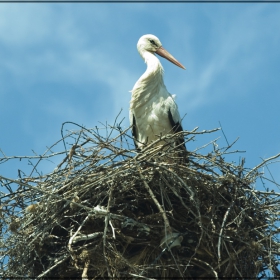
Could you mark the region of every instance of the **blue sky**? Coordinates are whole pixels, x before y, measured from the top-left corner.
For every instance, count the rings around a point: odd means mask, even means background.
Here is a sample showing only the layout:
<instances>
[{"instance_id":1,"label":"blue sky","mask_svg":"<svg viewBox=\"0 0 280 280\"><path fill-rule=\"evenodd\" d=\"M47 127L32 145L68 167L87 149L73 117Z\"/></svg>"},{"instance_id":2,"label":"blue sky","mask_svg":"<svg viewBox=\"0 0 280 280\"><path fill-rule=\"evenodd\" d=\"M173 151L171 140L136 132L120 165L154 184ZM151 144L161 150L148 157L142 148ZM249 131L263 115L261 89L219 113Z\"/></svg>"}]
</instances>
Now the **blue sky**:
<instances>
[{"instance_id":1,"label":"blue sky","mask_svg":"<svg viewBox=\"0 0 280 280\"><path fill-rule=\"evenodd\" d=\"M123 128L129 127L128 113L130 96L129 92L146 67L136 49L136 44L140 36L150 33L159 37L164 47L186 67L185 71L165 60L160 58L165 69L165 83L170 93L176 94L181 116L186 115L183 121L183 129L190 130L199 125L200 130L217 128L221 122L229 143L240 137L234 149L245 150L246 166L251 168L261 162L261 158L270 157L280 152L280 127L279 123L280 85L280 4L195 3L173 4L169 3L151 4L146 3L134 4L98 4L90 3L54 4L48 3L8 4L0 3L0 132L0 148L8 155L32 155L32 149L41 155L52 144L60 138L61 124L66 121L73 121L89 128L99 126L99 122L112 124L118 113L122 109L121 118L125 117ZM17 169L22 167L21 162L15 160L12 166L0 164L0 174L15 178ZM210 140L220 136L220 146L226 145L221 131L189 144L191 149L206 143ZM275 179L280 181L279 163L270 167ZM56 166L50 163L46 171L52 170Z\"/></svg>"}]
</instances>

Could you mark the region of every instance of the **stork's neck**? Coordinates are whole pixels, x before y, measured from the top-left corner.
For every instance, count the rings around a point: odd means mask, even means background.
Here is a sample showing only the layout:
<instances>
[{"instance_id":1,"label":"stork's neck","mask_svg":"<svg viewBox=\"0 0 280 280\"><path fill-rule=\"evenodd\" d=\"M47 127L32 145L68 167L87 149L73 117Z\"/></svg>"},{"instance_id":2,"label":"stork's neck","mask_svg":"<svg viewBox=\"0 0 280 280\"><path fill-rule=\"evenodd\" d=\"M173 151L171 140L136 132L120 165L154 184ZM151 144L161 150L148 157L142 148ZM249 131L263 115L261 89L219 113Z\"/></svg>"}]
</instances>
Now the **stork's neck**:
<instances>
[{"instance_id":1,"label":"stork's neck","mask_svg":"<svg viewBox=\"0 0 280 280\"><path fill-rule=\"evenodd\" d=\"M140 52L140 54L144 60L147 65L147 68L145 72L141 77L140 79L145 79L149 78L152 79L153 77L156 78L160 78L160 76L162 81L163 69L163 68L159 60L156 56L156 55L150 52L146 51L143 52Z\"/></svg>"},{"instance_id":2,"label":"stork's neck","mask_svg":"<svg viewBox=\"0 0 280 280\"><path fill-rule=\"evenodd\" d=\"M148 101L151 97L159 92L160 87L164 87L163 76L163 68L158 58L152 53L146 51L140 52L140 54L145 61L147 65L147 69L143 74L138 80L134 86L132 92L132 100L138 101L132 106L140 106L144 103Z\"/></svg>"}]
</instances>

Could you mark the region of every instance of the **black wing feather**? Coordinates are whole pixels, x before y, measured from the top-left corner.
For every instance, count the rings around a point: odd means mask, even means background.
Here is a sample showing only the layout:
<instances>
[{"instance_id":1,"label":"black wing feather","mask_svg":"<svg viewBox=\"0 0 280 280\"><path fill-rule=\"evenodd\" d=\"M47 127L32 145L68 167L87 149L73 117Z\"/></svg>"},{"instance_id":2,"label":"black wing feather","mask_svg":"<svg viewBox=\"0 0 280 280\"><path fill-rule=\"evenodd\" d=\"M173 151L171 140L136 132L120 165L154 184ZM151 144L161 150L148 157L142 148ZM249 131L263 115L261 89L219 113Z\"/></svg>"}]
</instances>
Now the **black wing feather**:
<instances>
[{"instance_id":1,"label":"black wing feather","mask_svg":"<svg viewBox=\"0 0 280 280\"><path fill-rule=\"evenodd\" d=\"M133 114L133 120L132 129L132 133L134 144L136 149L140 149L139 148L137 144L137 139L138 141L137 136L137 130L135 117Z\"/></svg>"},{"instance_id":2,"label":"black wing feather","mask_svg":"<svg viewBox=\"0 0 280 280\"><path fill-rule=\"evenodd\" d=\"M176 133L183 131L183 129L180 123L181 122L176 122L176 124L171 113L170 108L168 111L168 116L170 123L172 127L173 132ZM181 138L178 138L178 145L180 145L180 147L183 147L185 151L186 149L185 142L183 137L179 137Z\"/></svg>"}]
</instances>

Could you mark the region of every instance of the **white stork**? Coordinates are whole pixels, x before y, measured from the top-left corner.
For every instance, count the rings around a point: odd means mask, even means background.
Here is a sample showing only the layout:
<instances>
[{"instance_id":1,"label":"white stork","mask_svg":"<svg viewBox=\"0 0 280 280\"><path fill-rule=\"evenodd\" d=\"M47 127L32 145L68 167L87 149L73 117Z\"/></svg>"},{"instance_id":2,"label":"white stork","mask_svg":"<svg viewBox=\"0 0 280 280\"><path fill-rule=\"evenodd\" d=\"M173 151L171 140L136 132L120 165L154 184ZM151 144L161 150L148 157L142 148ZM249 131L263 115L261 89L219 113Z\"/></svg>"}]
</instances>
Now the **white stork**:
<instances>
[{"instance_id":1,"label":"white stork","mask_svg":"<svg viewBox=\"0 0 280 280\"><path fill-rule=\"evenodd\" d=\"M153 35L149 34L141 37L136 45L139 53L147 65L147 68L143 75L137 81L132 90L132 97L130 103L130 122L132 126L132 132L136 148L141 149L147 144L155 140L160 136L172 133L176 133L182 131L181 120L177 105L174 100L175 94L173 97L167 90L163 80L163 68L155 53L165 58L184 70L186 68L179 62L168 52L163 48L159 39ZM181 149L186 149L183 136L175 145L181 145ZM166 143L162 141L159 145Z\"/></svg>"}]
</instances>

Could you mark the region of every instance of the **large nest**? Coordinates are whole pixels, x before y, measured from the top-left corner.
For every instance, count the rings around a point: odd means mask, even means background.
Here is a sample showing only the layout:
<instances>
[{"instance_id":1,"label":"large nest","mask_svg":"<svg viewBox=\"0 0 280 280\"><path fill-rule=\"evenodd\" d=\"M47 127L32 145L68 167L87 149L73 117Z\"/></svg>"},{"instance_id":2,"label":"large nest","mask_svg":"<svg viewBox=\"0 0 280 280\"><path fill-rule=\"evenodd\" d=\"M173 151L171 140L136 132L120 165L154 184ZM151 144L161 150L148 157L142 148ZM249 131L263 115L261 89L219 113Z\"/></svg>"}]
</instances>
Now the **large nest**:
<instances>
[{"instance_id":1,"label":"large nest","mask_svg":"<svg viewBox=\"0 0 280 280\"><path fill-rule=\"evenodd\" d=\"M7 191L2 193L1 212L2 225L1 258L1 277L55 277L59 278L136 277L144 278L169 277L195 278L202 277L264 277L269 275L280 276L278 261L280 246L278 240L278 229L276 223L280 209L279 194L271 191L262 191L254 189L258 179L264 180L263 174L258 172L260 166L266 164L269 160L250 170L245 168L243 159L238 165L224 161L230 147L219 148L215 140L195 151L188 151L188 163L183 163L170 145L158 147L154 142L139 153L129 147L130 139L124 130L114 137L114 129L105 137L100 136L99 130L82 128L78 131L70 131L60 141L64 143L65 151L53 152L60 142L55 143L44 155L27 157L32 165L31 159L39 158L38 163L34 164L30 176L24 176L19 171L20 178L14 180L0 176L0 182ZM54 161L57 157L62 160L52 172L45 175L37 173L39 162L50 159ZM209 133L215 130L198 132L196 128L190 132L182 132L187 142L194 139L196 135ZM24 157L10 157L4 156L2 162ZM176 138L179 134L166 136L161 139Z\"/></svg>"}]
</instances>

